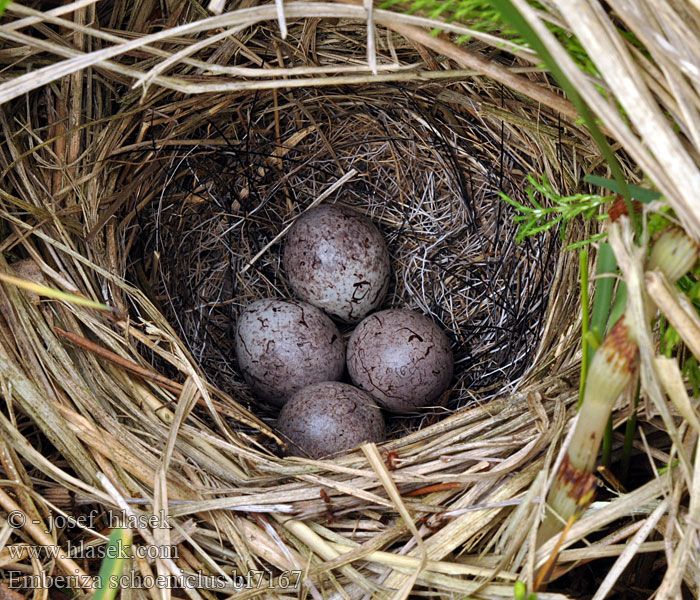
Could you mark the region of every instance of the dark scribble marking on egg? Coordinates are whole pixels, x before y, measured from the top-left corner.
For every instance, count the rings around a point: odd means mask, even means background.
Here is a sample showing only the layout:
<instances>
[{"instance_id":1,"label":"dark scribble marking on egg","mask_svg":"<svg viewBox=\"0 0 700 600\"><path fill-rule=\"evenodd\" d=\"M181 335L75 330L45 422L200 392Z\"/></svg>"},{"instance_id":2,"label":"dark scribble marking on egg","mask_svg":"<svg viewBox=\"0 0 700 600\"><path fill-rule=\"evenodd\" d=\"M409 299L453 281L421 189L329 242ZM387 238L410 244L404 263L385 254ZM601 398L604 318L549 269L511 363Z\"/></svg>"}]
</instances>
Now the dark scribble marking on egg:
<instances>
[{"instance_id":1,"label":"dark scribble marking on egg","mask_svg":"<svg viewBox=\"0 0 700 600\"><path fill-rule=\"evenodd\" d=\"M444 332L428 318L417 312L408 310L390 309L370 315L358 325L352 334L348 343L347 354L348 371L354 384L371 394L383 407L396 412L411 411L431 404L448 388L453 372L453 358L449 342Z\"/></svg>"},{"instance_id":2,"label":"dark scribble marking on egg","mask_svg":"<svg viewBox=\"0 0 700 600\"><path fill-rule=\"evenodd\" d=\"M333 381L314 384L296 392L282 408L278 421L278 429L290 442L290 454L319 458L353 448L365 441L382 442L387 436L383 417L373 398L366 393L348 384Z\"/></svg>"},{"instance_id":3,"label":"dark scribble marking on egg","mask_svg":"<svg viewBox=\"0 0 700 600\"><path fill-rule=\"evenodd\" d=\"M357 322L380 304L387 292L391 275L389 255L381 233L368 218L338 206L325 205L308 211L297 220L287 234L283 256L283 264L288 282L296 295L303 300L320 308L345 321Z\"/></svg>"},{"instance_id":4,"label":"dark scribble marking on egg","mask_svg":"<svg viewBox=\"0 0 700 600\"><path fill-rule=\"evenodd\" d=\"M281 405L297 390L316 382L340 379L343 373L345 353L344 343L336 326L328 316L318 309L308 304L294 300L264 299L251 304L241 314L236 327L235 350L239 368L256 395L275 404Z\"/></svg>"}]
</instances>

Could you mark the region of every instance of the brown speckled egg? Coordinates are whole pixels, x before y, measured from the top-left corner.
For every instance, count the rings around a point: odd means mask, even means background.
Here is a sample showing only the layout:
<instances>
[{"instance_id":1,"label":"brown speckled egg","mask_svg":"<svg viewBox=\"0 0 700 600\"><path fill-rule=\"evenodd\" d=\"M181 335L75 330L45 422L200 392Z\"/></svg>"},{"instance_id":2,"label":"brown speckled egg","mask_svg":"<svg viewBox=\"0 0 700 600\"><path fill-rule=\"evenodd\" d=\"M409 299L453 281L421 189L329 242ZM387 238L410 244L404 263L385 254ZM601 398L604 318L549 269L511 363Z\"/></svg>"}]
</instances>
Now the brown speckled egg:
<instances>
[{"instance_id":1,"label":"brown speckled egg","mask_svg":"<svg viewBox=\"0 0 700 600\"><path fill-rule=\"evenodd\" d=\"M289 284L298 297L347 322L357 322L380 304L388 289L390 281L390 263L388 251L381 233L369 219L348 209L330 205L325 205L308 211L297 220L288 233L283 254L283 264Z\"/></svg>"},{"instance_id":2,"label":"brown speckled egg","mask_svg":"<svg viewBox=\"0 0 700 600\"><path fill-rule=\"evenodd\" d=\"M428 318L416 311L391 309L378 312L366 318L354 330L348 343L347 354L348 371L354 384L371 394L384 408L397 412L409 411L430 405L448 388L453 372L453 358L449 342L444 332Z\"/></svg>"},{"instance_id":3,"label":"brown speckled egg","mask_svg":"<svg viewBox=\"0 0 700 600\"><path fill-rule=\"evenodd\" d=\"M296 391L313 383L339 379L344 372L344 343L336 326L328 316L318 309L308 304L293 300L264 299L253 303L242 312L238 320L235 339L235 350L239 368L256 395L274 404L281 405Z\"/></svg>"},{"instance_id":4,"label":"brown speckled egg","mask_svg":"<svg viewBox=\"0 0 700 600\"><path fill-rule=\"evenodd\" d=\"M290 442L289 454L318 458L354 448L364 441L382 442L386 436L385 424L380 410L372 398L364 392L348 384L332 381L312 384L296 392L282 408L278 421L278 429Z\"/></svg>"}]
</instances>

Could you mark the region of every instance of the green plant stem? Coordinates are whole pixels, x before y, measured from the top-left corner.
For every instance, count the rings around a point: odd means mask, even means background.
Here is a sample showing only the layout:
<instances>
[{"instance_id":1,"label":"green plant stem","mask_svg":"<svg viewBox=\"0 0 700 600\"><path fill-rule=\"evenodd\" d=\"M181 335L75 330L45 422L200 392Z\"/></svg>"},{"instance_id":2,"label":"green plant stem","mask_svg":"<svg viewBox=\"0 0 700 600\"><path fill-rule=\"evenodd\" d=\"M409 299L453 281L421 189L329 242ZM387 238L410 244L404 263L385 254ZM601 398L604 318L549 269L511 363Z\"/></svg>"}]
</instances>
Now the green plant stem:
<instances>
[{"instance_id":1,"label":"green plant stem","mask_svg":"<svg viewBox=\"0 0 700 600\"><path fill-rule=\"evenodd\" d=\"M586 248L582 248L579 253L579 264L581 276L581 296L582 318L582 358L581 365L580 386L578 407L580 408L584 396L585 386L589 363L589 355L590 345L587 340L589 328L589 309L588 280L588 252Z\"/></svg>"},{"instance_id":2,"label":"green plant stem","mask_svg":"<svg viewBox=\"0 0 700 600\"><path fill-rule=\"evenodd\" d=\"M597 341L601 341L605 333L605 328L609 316L614 285L614 280L612 276L617 267L615 256L609 243L603 242L600 246L597 264L597 278L592 316L589 323L588 272L587 255L579 254L579 259L582 291L581 295L582 311L582 356L581 379L578 407L580 407L584 397L588 367L596 349L590 342L589 331L593 334Z\"/></svg>"},{"instance_id":3,"label":"green plant stem","mask_svg":"<svg viewBox=\"0 0 700 600\"><path fill-rule=\"evenodd\" d=\"M636 336L631 335L626 313L609 331L591 361L587 378L585 395L570 442L551 485L547 499L547 511L538 535L538 544L562 530L562 523L568 523L590 500L593 484L592 475L606 426L610 419L615 402L635 374L638 352ZM653 244L648 264L651 269L658 269L675 284L697 261L700 255L700 247L679 228L670 226ZM651 319L652 315L649 311L645 318Z\"/></svg>"},{"instance_id":4,"label":"green plant stem","mask_svg":"<svg viewBox=\"0 0 700 600\"><path fill-rule=\"evenodd\" d=\"M609 243L605 242L600 244L597 268L597 278L595 297L591 321L591 328L597 339L602 340L606 332L606 328L613 303L613 293L615 280L612 276L616 269L617 265L614 253ZM602 447L602 463L609 468L612 448L613 426L611 417L608 422L603 438Z\"/></svg>"}]
</instances>

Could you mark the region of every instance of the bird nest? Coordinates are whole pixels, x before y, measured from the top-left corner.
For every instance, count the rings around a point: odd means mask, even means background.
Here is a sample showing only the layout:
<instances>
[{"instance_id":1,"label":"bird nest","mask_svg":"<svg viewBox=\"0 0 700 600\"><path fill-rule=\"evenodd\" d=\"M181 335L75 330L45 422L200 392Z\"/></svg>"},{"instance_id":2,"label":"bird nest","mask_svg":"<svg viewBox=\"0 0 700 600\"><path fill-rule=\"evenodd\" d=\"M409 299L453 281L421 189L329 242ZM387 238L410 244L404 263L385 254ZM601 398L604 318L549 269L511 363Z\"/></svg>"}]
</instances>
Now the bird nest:
<instances>
[{"instance_id":1,"label":"bird nest","mask_svg":"<svg viewBox=\"0 0 700 600\"><path fill-rule=\"evenodd\" d=\"M26 83L21 52L1 54L17 81L1 114L0 167L6 177L0 203L3 272L29 258L35 266L24 274L73 296L50 299L28 296L9 285L0 286L0 369L6 404L0 411L0 458L14 495L0 494L4 515L20 509L45 525L58 514L89 515L87 528L67 528L48 540L39 527L11 531L24 544L103 543L114 513L136 517L167 514L172 528L136 527L135 546L176 548L178 558L154 557L159 574L212 576L223 587L202 594L285 594L295 583L317 597L385 598L412 587L436 598L467 594L512 599L515 578L532 579L555 549L525 542L537 522L545 477L578 394L578 267L553 229L517 243L512 209L500 194L525 202L527 173L544 174L556 193L573 194L583 174L599 169L602 159L530 52L497 39L477 35L461 47L414 26L432 22L377 13L371 47L378 74L367 69L367 27L363 10L355 6L287 3L287 39L280 38L274 5L201 21L197 3L154 6L115 2L90 8L90 20L78 8L74 41L91 59L58 84L37 85L51 76L49 68ZM287 230L299 215L317 202L341 204L369 216L388 242L393 281L383 307L408 307L428 315L448 333L457 360L453 383L442 403L414 418L392 417L390 441L324 461L280 457L272 408L254 400L235 363L231 336L241 309L262 297L291 297L279 259ZM9 15L37 24L37 36L28 40L9 28L2 33L20 50L30 45L34 61L66 54L47 26L66 27L59 13L38 14L12 3ZM662 488L643 487L634 501L612 502L608 515L623 520ZM61 571L98 573L99 561L60 558ZM153 575L153 561L133 560L126 567L139 576ZM573 242L593 233L576 220L564 234ZM594 547L577 549L563 563L599 557ZM27 574L54 566L47 561L16 561ZM576 540L600 525L586 517L577 524ZM260 573L244 591L235 573ZM162 19L163 29L149 35L151 10ZM108 302L107 313L77 302ZM482 71L459 70L471 56ZM144 89L129 89L135 78L143 78ZM85 40L107 49L89 53ZM132 594L145 599L149 591L136 586Z\"/></svg>"},{"instance_id":2,"label":"bird nest","mask_svg":"<svg viewBox=\"0 0 700 600\"><path fill-rule=\"evenodd\" d=\"M393 269L392 286L381 308L411 308L429 316L445 330L452 342L457 372L448 397L423 416L438 417L477 399L486 399L514 386L529 365L539 341L559 249L559 237L544 233L517 245L513 209L499 198L500 192L526 203L522 174L533 170L531 159L504 148L517 141L466 109L483 103L461 84L367 85L250 94L202 122L194 121L189 132L181 125L177 144L164 143L162 128L150 128L151 147L127 156L132 165L147 164L151 185L129 200L128 207L139 206L123 233L135 240L130 249L128 274L150 284L142 287L173 324L197 362L211 380L261 414L272 414L265 406L252 400L234 359L234 333L239 312L257 299L292 297L279 259L288 229L301 213L320 202L341 204L370 217L380 229L388 245ZM141 165L129 179L139 180Z\"/></svg>"}]
</instances>

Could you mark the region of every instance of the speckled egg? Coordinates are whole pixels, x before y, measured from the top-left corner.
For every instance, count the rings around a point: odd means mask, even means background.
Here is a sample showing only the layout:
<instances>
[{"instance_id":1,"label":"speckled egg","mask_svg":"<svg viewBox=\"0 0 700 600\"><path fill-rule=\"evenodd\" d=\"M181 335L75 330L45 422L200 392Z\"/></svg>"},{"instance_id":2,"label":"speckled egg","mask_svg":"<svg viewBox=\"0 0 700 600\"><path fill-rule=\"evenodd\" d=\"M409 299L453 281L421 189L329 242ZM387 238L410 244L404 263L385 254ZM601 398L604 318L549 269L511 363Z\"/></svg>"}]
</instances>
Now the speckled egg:
<instances>
[{"instance_id":1,"label":"speckled egg","mask_svg":"<svg viewBox=\"0 0 700 600\"><path fill-rule=\"evenodd\" d=\"M382 301L389 287L391 271L388 251L381 233L368 218L345 208L329 205L325 205L308 211L295 222L287 236L283 256L283 264L288 282L296 295L303 300L323 309L332 315L346 322L357 322L378 306Z\"/></svg>"},{"instance_id":2,"label":"speckled egg","mask_svg":"<svg viewBox=\"0 0 700 600\"><path fill-rule=\"evenodd\" d=\"M373 399L366 393L348 384L332 381L313 384L296 392L282 408L278 421L278 429L290 442L289 454L318 458L354 448L364 441L381 442L386 438L385 424L380 410Z\"/></svg>"},{"instance_id":3,"label":"speckled egg","mask_svg":"<svg viewBox=\"0 0 700 600\"><path fill-rule=\"evenodd\" d=\"M344 343L336 326L328 316L318 309L308 304L293 300L264 299L253 303L244 310L238 320L235 338L235 351L239 367L244 377L257 396L278 405L283 404L294 392L313 383L339 379L344 372Z\"/></svg>"},{"instance_id":4,"label":"speckled egg","mask_svg":"<svg viewBox=\"0 0 700 600\"><path fill-rule=\"evenodd\" d=\"M391 309L378 312L366 318L354 330L348 343L347 354L348 371L354 384L371 394L384 408L397 412L411 411L431 404L448 388L453 372L453 358L449 342L444 332L428 318L416 311Z\"/></svg>"}]
</instances>

